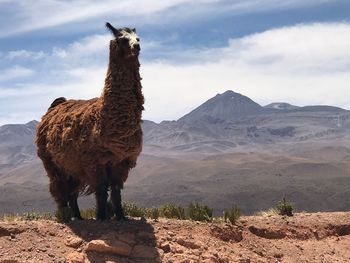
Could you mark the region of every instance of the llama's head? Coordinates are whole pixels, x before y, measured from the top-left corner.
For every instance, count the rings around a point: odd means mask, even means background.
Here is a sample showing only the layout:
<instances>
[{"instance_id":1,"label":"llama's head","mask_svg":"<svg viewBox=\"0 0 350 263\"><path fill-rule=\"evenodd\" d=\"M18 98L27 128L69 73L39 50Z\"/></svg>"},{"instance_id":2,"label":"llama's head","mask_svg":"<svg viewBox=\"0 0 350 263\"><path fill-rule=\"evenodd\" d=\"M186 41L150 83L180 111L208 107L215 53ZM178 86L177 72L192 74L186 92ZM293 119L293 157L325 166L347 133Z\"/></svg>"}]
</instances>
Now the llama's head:
<instances>
[{"instance_id":1,"label":"llama's head","mask_svg":"<svg viewBox=\"0 0 350 263\"><path fill-rule=\"evenodd\" d=\"M136 33L136 29L125 28L115 29L110 23L106 23L106 26L111 32L115 38L115 39L111 40L110 47L111 51L116 52L116 56L117 54L123 58L127 58L136 57L139 55L140 50L140 46L139 42L140 40Z\"/></svg>"}]
</instances>

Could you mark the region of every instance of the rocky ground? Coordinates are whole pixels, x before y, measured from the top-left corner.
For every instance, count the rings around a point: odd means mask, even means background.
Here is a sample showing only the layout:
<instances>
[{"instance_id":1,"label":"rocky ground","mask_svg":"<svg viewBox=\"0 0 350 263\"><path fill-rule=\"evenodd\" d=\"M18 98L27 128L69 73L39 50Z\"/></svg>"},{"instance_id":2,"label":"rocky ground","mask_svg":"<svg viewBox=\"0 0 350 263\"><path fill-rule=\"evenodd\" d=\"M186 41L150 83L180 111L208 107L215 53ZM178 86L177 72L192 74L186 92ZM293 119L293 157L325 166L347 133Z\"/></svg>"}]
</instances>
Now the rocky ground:
<instances>
[{"instance_id":1,"label":"rocky ground","mask_svg":"<svg viewBox=\"0 0 350 263\"><path fill-rule=\"evenodd\" d=\"M71 262L80 263L119 262L123 263L130 262L236 262L244 263L253 262L330 262L350 262L350 213L340 212L338 213L316 213L312 214L300 213L292 217L270 216L262 216L242 217L236 226L221 223L206 223L161 219L159 221L132 219L126 222L107 221L99 222L91 220L79 221L74 221L67 224L61 224L51 220L0 222L0 263L39 262Z\"/></svg>"}]
</instances>

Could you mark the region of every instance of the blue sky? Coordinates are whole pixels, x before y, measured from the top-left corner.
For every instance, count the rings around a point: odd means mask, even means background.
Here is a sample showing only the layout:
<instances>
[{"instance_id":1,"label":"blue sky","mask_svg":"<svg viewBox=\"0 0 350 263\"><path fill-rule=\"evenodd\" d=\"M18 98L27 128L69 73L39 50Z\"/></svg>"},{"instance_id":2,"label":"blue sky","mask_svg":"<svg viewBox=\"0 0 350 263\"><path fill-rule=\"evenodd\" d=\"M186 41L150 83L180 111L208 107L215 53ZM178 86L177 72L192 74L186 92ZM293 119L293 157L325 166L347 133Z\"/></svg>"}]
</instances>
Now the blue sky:
<instances>
[{"instance_id":1,"label":"blue sky","mask_svg":"<svg viewBox=\"0 0 350 263\"><path fill-rule=\"evenodd\" d=\"M196 1L180 0L123 0L117 1L77 0L73 1L53 0L24 1L18 0L0 0L0 124L11 123L24 123L33 119L39 119L53 99L60 96L78 99L86 99L98 96L101 92L107 65L108 43L111 37L103 25L107 20L117 27L129 26L136 27L141 40L141 69L143 89L146 100L144 118L156 121L177 119L210 97L229 89L245 94L262 105L277 101L284 101L299 105L323 104L334 105L350 109L350 0L230 0L200 0Z\"/></svg>"}]
</instances>

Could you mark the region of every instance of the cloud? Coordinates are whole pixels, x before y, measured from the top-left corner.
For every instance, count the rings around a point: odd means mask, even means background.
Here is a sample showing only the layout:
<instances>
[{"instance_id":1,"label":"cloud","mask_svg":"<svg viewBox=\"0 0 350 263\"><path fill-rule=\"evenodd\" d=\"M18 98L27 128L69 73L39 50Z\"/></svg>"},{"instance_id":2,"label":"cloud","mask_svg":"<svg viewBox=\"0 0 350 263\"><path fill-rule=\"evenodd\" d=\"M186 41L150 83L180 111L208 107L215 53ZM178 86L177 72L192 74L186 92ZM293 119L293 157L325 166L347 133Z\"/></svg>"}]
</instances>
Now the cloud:
<instances>
[{"instance_id":1,"label":"cloud","mask_svg":"<svg viewBox=\"0 0 350 263\"><path fill-rule=\"evenodd\" d=\"M12 51L8 52L7 56L6 58L11 60L16 58L23 59L25 58L32 59L36 60L44 57L45 55L46 54L42 51L38 52L34 52L25 50L15 50L17 51Z\"/></svg>"},{"instance_id":2,"label":"cloud","mask_svg":"<svg viewBox=\"0 0 350 263\"><path fill-rule=\"evenodd\" d=\"M24 77L26 77L30 76L34 74L34 71L30 69L20 66L13 66L13 67L5 69L0 71L0 81L6 81Z\"/></svg>"},{"instance_id":3,"label":"cloud","mask_svg":"<svg viewBox=\"0 0 350 263\"><path fill-rule=\"evenodd\" d=\"M158 120L178 118L214 95L228 89L232 89L249 96L261 104L284 100L298 105L325 104L342 106L350 109L350 92L348 85L350 78L350 23L325 24L315 24L299 25L271 30L237 39L231 39L226 47L203 50L188 50L181 53L181 60L173 53L176 64L172 63L171 59L147 64L143 68L145 94L148 94L145 117Z\"/></svg>"},{"instance_id":4,"label":"cloud","mask_svg":"<svg viewBox=\"0 0 350 263\"><path fill-rule=\"evenodd\" d=\"M350 23L314 23L274 29L240 38L230 39L226 46L218 48L196 49L181 49L174 47L170 52L168 45L157 42L142 40L141 70L143 89L146 100L144 118L157 121L177 119L217 93L230 89L248 96L263 105L276 101L284 101L299 105L325 104L339 106L350 109L350 91L348 87L350 80ZM35 70L42 74L38 79L23 83L19 81L6 89L0 89L0 104L25 105L26 109L11 109L12 115L20 111L33 113L38 118L44 113L53 99L60 96L85 99L101 95L108 60L108 35L93 35L74 42L66 46L54 49L38 61ZM150 59L150 54L157 50L168 55L163 59Z\"/></svg>"},{"instance_id":5,"label":"cloud","mask_svg":"<svg viewBox=\"0 0 350 263\"><path fill-rule=\"evenodd\" d=\"M93 20L99 18L112 17L114 22L131 21L140 21L143 23L151 24L178 23L182 20L191 21L196 17L204 17L227 13L234 15L245 13L251 13L262 12L270 10L296 8L305 6L318 5L328 2L335 2L338 0L287 0L283 1L269 0L199 0L194 2L189 0L165 0L161 1L155 0L107 0L103 1L87 0L62 1L58 0L38 0L33 2L17 0L10 1L0 1L0 14L3 18L2 29L0 33L0 37L10 36L24 32Z\"/></svg>"},{"instance_id":6,"label":"cloud","mask_svg":"<svg viewBox=\"0 0 350 263\"><path fill-rule=\"evenodd\" d=\"M11 26L2 31L2 35L6 36L39 29L56 26L64 24L82 21L98 17L107 16L112 16L125 18L126 17L144 16L170 8L183 3L188 2L188 0L168 0L164 1L148 0L141 0L137 1L133 0L122 0L118 1L110 0L103 1L85 0L66 1L52 0L39 0L31 3L24 1L14 0L9 10L16 14L17 21L22 21L15 26L10 22ZM7 7L6 2L5 1L3 11Z\"/></svg>"},{"instance_id":7,"label":"cloud","mask_svg":"<svg viewBox=\"0 0 350 263\"><path fill-rule=\"evenodd\" d=\"M350 44L350 24L346 23L340 23L326 24L316 23L307 25L299 25L277 29L267 31L263 33L256 34L236 40L230 40L229 47L222 51L226 60L228 54L235 63L243 63L246 65L259 67L263 66L263 70L284 71L289 74L297 72L309 74L312 71L319 71L319 73L326 74L335 71L349 70L350 54L349 46Z\"/></svg>"}]
</instances>

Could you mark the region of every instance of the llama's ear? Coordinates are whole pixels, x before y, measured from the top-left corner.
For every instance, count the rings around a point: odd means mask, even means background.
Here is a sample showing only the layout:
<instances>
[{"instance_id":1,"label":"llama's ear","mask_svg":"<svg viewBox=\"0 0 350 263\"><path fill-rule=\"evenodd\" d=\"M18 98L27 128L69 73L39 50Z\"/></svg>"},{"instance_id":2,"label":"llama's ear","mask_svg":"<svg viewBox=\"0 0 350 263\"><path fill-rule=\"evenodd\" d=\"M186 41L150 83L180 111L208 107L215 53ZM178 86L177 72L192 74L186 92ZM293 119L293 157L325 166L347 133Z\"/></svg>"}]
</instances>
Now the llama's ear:
<instances>
[{"instance_id":1,"label":"llama's ear","mask_svg":"<svg viewBox=\"0 0 350 263\"><path fill-rule=\"evenodd\" d=\"M135 34L136 32L136 28L133 28L132 30Z\"/></svg>"},{"instance_id":2,"label":"llama's ear","mask_svg":"<svg viewBox=\"0 0 350 263\"><path fill-rule=\"evenodd\" d=\"M121 34L119 30L115 28L109 23L107 21L106 25L107 29L109 29L112 34L117 38L117 37L121 36Z\"/></svg>"}]
</instances>

